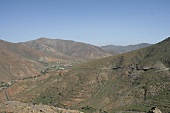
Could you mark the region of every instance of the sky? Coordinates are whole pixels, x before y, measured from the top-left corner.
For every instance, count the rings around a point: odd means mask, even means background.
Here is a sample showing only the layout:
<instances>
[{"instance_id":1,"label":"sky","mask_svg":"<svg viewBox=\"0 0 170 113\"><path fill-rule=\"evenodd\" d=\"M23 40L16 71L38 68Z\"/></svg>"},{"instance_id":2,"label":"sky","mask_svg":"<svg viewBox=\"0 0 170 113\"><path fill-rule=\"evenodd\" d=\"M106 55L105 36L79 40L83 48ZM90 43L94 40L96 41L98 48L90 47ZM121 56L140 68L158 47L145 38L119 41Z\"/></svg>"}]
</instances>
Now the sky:
<instances>
[{"instance_id":1,"label":"sky","mask_svg":"<svg viewBox=\"0 0 170 113\"><path fill-rule=\"evenodd\" d=\"M170 36L170 0L0 0L0 39L5 40L11 42L22 42L36 39L41 37L45 37L54 39L75 40L73 41L83 42L99 46L106 45L126 45L142 43L150 43L154 44Z\"/></svg>"}]
</instances>

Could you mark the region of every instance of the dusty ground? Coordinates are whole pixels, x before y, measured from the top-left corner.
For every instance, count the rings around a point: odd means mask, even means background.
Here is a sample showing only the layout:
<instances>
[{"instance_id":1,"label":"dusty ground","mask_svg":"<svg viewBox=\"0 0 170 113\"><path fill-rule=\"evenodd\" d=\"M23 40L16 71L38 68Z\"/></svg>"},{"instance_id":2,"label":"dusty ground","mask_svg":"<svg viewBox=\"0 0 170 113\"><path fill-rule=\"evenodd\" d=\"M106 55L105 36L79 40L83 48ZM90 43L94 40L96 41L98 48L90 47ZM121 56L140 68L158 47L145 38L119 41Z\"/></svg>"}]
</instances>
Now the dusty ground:
<instances>
[{"instance_id":1,"label":"dusty ground","mask_svg":"<svg viewBox=\"0 0 170 113\"><path fill-rule=\"evenodd\" d=\"M6 101L8 102L0 103L0 113L83 113L77 110L75 110L63 109L51 106L43 105L34 105L30 103L24 103L17 101Z\"/></svg>"}]
</instances>

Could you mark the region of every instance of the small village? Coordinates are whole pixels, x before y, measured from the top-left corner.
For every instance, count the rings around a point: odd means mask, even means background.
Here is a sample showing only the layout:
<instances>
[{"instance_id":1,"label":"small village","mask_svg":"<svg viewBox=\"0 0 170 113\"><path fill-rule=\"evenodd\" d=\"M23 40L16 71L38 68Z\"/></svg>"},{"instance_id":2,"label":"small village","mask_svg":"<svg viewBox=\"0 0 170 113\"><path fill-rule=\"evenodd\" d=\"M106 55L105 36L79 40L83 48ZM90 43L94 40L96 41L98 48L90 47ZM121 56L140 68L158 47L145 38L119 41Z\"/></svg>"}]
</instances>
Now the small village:
<instances>
[{"instance_id":1,"label":"small village","mask_svg":"<svg viewBox=\"0 0 170 113\"><path fill-rule=\"evenodd\" d=\"M7 82L0 82L0 91L2 91L12 85L15 81L16 80L13 80L6 83Z\"/></svg>"},{"instance_id":2,"label":"small village","mask_svg":"<svg viewBox=\"0 0 170 113\"><path fill-rule=\"evenodd\" d=\"M61 62L57 62L49 66L47 66L47 68L43 70L42 69L40 73L46 75L44 74L51 73L49 72L56 70L54 71L59 70L63 70L70 69L76 65L77 65L80 63L76 61L72 61L74 62L70 62L65 64Z\"/></svg>"},{"instance_id":3,"label":"small village","mask_svg":"<svg viewBox=\"0 0 170 113\"><path fill-rule=\"evenodd\" d=\"M68 63L56 62L51 65L47 66L47 68L43 70L40 71L41 74L35 76L31 76L23 78L18 78L20 79L13 80L6 82L0 82L0 92L6 89L11 86L11 85L19 80L23 80L36 78L41 76L45 76L46 74L51 72L54 71L65 70L70 69L76 65L77 65L80 63L76 61L73 61Z\"/></svg>"}]
</instances>

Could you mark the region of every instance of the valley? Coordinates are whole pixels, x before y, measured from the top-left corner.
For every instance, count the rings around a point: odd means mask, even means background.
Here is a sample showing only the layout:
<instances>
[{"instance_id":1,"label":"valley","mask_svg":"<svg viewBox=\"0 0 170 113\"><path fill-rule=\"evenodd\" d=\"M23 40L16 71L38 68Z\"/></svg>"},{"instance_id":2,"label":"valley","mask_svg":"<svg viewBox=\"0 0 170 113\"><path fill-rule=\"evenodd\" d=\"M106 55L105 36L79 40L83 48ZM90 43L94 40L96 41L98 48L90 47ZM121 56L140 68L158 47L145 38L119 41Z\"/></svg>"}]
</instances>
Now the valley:
<instances>
[{"instance_id":1,"label":"valley","mask_svg":"<svg viewBox=\"0 0 170 113\"><path fill-rule=\"evenodd\" d=\"M87 113L101 113L138 112L146 112L154 106L160 108L163 113L168 113L170 110L170 104L169 100L170 96L170 43L170 37L156 44L151 45L147 47L132 51L120 54L111 52L98 47L87 44L80 43L72 41L55 40L51 39L41 38L36 40L22 43L15 44L1 41L1 68L1 82L0 101L2 106L5 101L16 101L20 106L20 102L32 104L30 106L35 105L39 110L39 105L49 106L58 107L64 109L74 109ZM15 73L21 73L21 68L25 73L19 75ZM10 58L10 54L14 54L12 59ZM14 58L17 62L15 65L13 62ZM21 48L15 50L14 47ZM6 70L4 72L4 66L6 66ZM9 102L8 106L12 106ZM59 108L54 108L54 111ZM26 68L27 71L23 70ZM28 67L30 65L33 67Z\"/></svg>"},{"instance_id":2,"label":"valley","mask_svg":"<svg viewBox=\"0 0 170 113\"><path fill-rule=\"evenodd\" d=\"M0 82L6 82L17 79L22 78L35 76L41 73L39 72L49 67L49 65L51 65L56 62L60 62L64 64L70 63L75 61L78 62L90 61L90 60L109 56L113 55L113 52L111 53L96 46L91 45L83 43L71 41L55 39L41 38L39 38L39 39L22 43L12 43L1 40L0 41L0 78L1 76Z\"/></svg>"}]
</instances>

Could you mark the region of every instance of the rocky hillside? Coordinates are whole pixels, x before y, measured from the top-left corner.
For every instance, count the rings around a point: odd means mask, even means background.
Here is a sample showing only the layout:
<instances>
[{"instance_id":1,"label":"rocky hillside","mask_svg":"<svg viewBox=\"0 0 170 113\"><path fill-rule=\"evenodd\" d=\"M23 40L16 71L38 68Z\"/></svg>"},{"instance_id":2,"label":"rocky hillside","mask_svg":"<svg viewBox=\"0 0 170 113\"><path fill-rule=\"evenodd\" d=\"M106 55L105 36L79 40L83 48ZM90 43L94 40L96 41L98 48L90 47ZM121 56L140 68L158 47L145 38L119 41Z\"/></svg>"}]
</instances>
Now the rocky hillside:
<instances>
[{"instance_id":1,"label":"rocky hillside","mask_svg":"<svg viewBox=\"0 0 170 113\"><path fill-rule=\"evenodd\" d=\"M36 61L38 61L40 57L45 57L45 55L34 50L26 47L19 44L10 43L5 41L0 40L0 79L1 77L0 82L3 81L9 81L13 79L25 77L31 76L39 74L39 72L44 66L38 62Z\"/></svg>"},{"instance_id":2,"label":"rocky hillside","mask_svg":"<svg viewBox=\"0 0 170 113\"><path fill-rule=\"evenodd\" d=\"M87 113L98 112L107 112L111 113L120 112L147 112L151 107L156 106L160 108L162 112L167 113L170 111L170 104L169 100L170 94L169 90L170 86L170 46L170 38L168 38L163 41L159 43L146 48L122 54L114 56L91 61L91 62L81 64L69 71L63 74L57 72L49 73L50 76L43 79L39 78L31 80L27 80L18 82L8 88L8 92L12 99L25 102L30 102L38 104L40 103L65 108L78 109ZM5 92L0 92L2 98Z\"/></svg>"},{"instance_id":3,"label":"rocky hillside","mask_svg":"<svg viewBox=\"0 0 170 113\"><path fill-rule=\"evenodd\" d=\"M72 41L66 40L57 39L39 38L39 39L23 43L21 43L29 47L42 52L47 53L58 58L63 59L76 59L74 58L85 60L100 58L107 57L105 56L110 56L112 55L109 51L101 49L101 48L92 45L79 42Z\"/></svg>"},{"instance_id":4,"label":"rocky hillside","mask_svg":"<svg viewBox=\"0 0 170 113\"><path fill-rule=\"evenodd\" d=\"M146 43L142 43L140 44L132 45L124 46L120 46L110 45L102 46L101 48L111 51L118 52L119 53L123 53L135 50L147 47L151 45L151 44Z\"/></svg>"}]
</instances>

